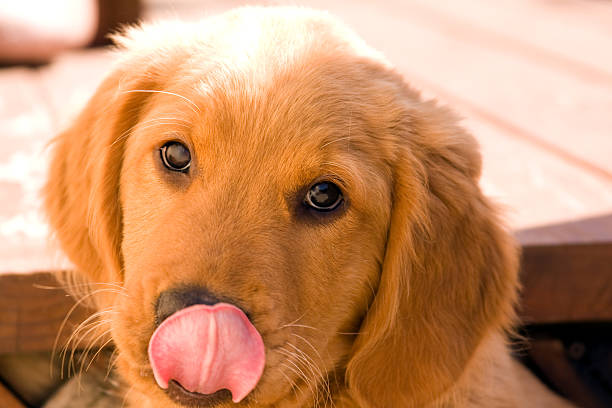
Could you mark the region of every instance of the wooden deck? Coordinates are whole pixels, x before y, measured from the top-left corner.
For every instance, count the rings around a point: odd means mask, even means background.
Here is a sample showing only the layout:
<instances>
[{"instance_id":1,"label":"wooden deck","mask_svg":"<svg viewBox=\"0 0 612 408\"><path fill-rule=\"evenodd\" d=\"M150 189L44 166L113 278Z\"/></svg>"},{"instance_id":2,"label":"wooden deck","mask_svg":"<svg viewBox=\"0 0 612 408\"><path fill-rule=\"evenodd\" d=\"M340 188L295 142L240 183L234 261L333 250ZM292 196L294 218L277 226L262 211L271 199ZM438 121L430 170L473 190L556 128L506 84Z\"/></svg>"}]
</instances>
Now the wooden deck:
<instances>
[{"instance_id":1,"label":"wooden deck","mask_svg":"<svg viewBox=\"0 0 612 408\"><path fill-rule=\"evenodd\" d=\"M390 0L383 3L347 0L330 1L308 0L299 3L331 11L355 29L370 44L384 52L411 85L449 105L464 118L463 124L480 140L484 162L482 189L506 207L507 220L523 246L523 316L528 323L612 322L612 2L568 0L560 1L534 0L466 0L450 2L419 0ZM60 252L48 247L46 225L40 213L38 191L45 177L48 141L77 113L109 68L113 60L104 49L68 52L42 68L11 67L0 69L0 195L0 353L49 349L69 303L60 291L32 288L32 282L48 283L45 273L67 265ZM174 0L171 8L162 0L146 0L146 19L177 15L189 20L243 4L239 1L217 1ZM275 1L270 4L296 4L292 1ZM31 313L32 307L39 309L36 320ZM31 305L19 300L31 299Z\"/></svg>"}]
</instances>

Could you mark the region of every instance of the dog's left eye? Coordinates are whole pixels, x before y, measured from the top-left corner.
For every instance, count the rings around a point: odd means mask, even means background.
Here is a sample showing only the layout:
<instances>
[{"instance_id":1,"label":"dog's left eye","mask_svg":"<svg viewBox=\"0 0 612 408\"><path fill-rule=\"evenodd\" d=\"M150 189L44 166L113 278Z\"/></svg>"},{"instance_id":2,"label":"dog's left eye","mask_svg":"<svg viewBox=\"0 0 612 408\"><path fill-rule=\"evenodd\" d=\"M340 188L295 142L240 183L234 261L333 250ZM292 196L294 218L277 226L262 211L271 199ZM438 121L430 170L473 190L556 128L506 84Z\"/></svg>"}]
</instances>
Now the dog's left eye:
<instances>
[{"instance_id":1,"label":"dog's left eye","mask_svg":"<svg viewBox=\"0 0 612 408\"><path fill-rule=\"evenodd\" d=\"M308 191L304 200L305 204L318 211L325 212L332 211L339 207L343 200L343 196L339 187L331 182L325 181L314 184Z\"/></svg>"},{"instance_id":2,"label":"dog's left eye","mask_svg":"<svg viewBox=\"0 0 612 408\"><path fill-rule=\"evenodd\" d=\"M165 167L173 171L185 172L189 169L191 162L191 156L188 148L181 143L174 141L173 142L169 142L162 146L160 150L160 154Z\"/></svg>"}]
</instances>

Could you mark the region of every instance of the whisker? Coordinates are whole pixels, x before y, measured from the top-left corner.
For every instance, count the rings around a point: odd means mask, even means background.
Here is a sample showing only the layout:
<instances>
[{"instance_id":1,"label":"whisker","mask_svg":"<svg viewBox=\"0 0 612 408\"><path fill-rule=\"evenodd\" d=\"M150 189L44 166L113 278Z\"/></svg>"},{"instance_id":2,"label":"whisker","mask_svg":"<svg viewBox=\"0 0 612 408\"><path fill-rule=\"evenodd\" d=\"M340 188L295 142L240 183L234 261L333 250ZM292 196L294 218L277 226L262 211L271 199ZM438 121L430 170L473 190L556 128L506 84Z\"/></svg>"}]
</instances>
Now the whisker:
<instances>
[{"instance_id":1,"label":"whisker","mask_svg":"<svg viewBox=\"0 0 612 408\"><path fill-rule=\"evenodd\" d=\"M320 147L320 149L322 149L332 144L346 140L349 140L349 142L351 138L350 134L347 136L338 138L327 142Z\"/></svg>"},{"instance_id":2,"label":"whisker","mask_svg":"<svg viewBox=\"0 0 612 408\"><path fill-rule=\"evenodd\" d=\"M308 379L304 377L304 374L299 369L296 364L289 360L289 362L295 367L292 367L283 362L280 363L281 365L290 370L306 383L311 390L312 390Z\"/></svg>"},{"instance_id":3,"label":"whisker","mask_svg":"<svg viewBox=\"0 0 612 408\"><path fill-rule=\"evenodd\" d=\"M298 387L296 383L293 379L289 378L285 372L281 370L281 373L289 382L296 399L298 399L298 390L303 397L305 393L305 392L303 388ZM296 370L285 363L281 361L281 365L285 368L290 370L300 378L302 378Z\"/></svg>"},{"instance_id":4,"label":"whisker","mask_svg":"<svg viewBox=\"0 0 612 408\"><path fill-rule=\"evenodd\" d=\"M79 360L80 364L80 371L82 372L85 361L91 350L101 338L111 333L112 329L108 328L102 332L96 337L91 339L87 345L81 353ZM94 327L94 330L99 328L105 323L102 323ZM84 335L82 339L87 338Z\"/></svg>"},{"instance_id":5,"label":"whisker","mask_svg":"<svg viewBox=\"0 0 612 408\"><path fill-rule=\"evenodd\" d=\"M193 107L191 108L194 113L197 113L201 114L202 113L200 109L193 101L186 97L182 95L175 93L167 91L155 90L128 90L122 92L125 93L157 93L175 96L178 97L187 102Z\"/></svg>"},{"instance_id":6,"label":"whisker","mask_svg":"<svg viewBox=\"0 0 612 408\"><path fill-rule=\"evenodd\" d=\"M313 367L308 359L306 359L303 355L297 354L300 352L292 352L287 350L288 353L291 353L292 356L296 358L297 362L300 362L304 364L305 368L309 371L313 378L317 378L317 374L313 368ZM298 350L300 349L297 349L294 345L294 349ZM288 354L282 353L286 355ZM287 349L282 349L285 350Z\"/></svg>"},{"instance_id":7,"label":"whisker","mask_svg":"<svg viewBox=\"0 0 612 408\"><path fill-rule=\"evenodd\" d=\"M106 309L93 314L83 321L79 325L73 332L68 340L63 347L61 355L62 357L62 362L61 367L63 376L65 361L68 350L74 342L76 337L80 335L80 339L72 346L72 350L70 358L71 365L70 363L69 369L72 365L72 358L81 341L87 337L89 333L97 329L107 323L111 323L111 319L101 320L94 320L103 314L114 313ZM86 332L81 335L81 331L89 328Z\"/></svg>"},{"instance_id":8,"label":"whisker","mask_svg":"<svg viewBox=\"0 0 612 408\"><path fill-rule=\"evenodd\" d=\"M97 285L106 286L110 286L119 290L125 291L125 288L117 284L112 283L98 282L88 282L79 284L72 283L65 285L60 285L54 286L48 285L34 284L31 286L42 289L55 290L64 290L77 287L87 287Z\"/></svg>"},{"instance_id":9,"label":"whisker","mask_svg":"<svg viewBox=\"0 0 612 408\"><path fill-rule=\"evenodd\" d=\"M327 398L325 404L327 407L327 399L331 402L333 408L334 404L329 383L329 378L327 373L324 374L321 368L312 357L295 345L287 341L287 345L295 349L302 357L308 365L312 366L311 370L316 368L317 373L313 372L313 377L317 377L318 372L318 377L323 381L323 385L325 388L325 393ZM321 356L317 349L307 340L301 336L295 335L297 337L301 339L305 342L314 350L320 362L325 363Z\"/></svg>"},{"instance_id":10,"label":"whisker","mask_svg":"<svg viewBox=\"0 0 612 408\"><path fill-rule=\"evenodd\" d=\"M297 358L298 361L304 362L297 354L286 349L282 347L279 350L280 353L288 357L287 362L294 366L299 372L300 378L302 378L307 385L312 394L315 399L315 406L319 406L319 397L316 385L313 380L307 376L297 363L293 361L293 358ZM305 364L306 368L311 368L306 364ZM317 376L311 371L313 373L313 377Z\"/></svg>"},{"instance_id":11,"label":"whisker","mask_svg":"<svg viewBox=\"0 0 612 408\"><path fill-rule=\"evenodd\" d=\"M289 357L287 361L293 365L300 372L302 377L305 381L309 381L308 377L306 375L292 359L295 357L299 357L294 353L281 347L279 350L279 352L288 357Z\"/></svg>"},{"instance_id":12,"label":"whisker","mask_svg":"<svg viewBox=\"0 0 612 408\"><path fill-rule=\"evenodd\" d=\"M287 341L287 345L293 348L300 355L301 355L305 362L308 362L312 367L316 369L317 373L313 373L313 375L319 374L317 375L321 378L325 377L322 371L316 362L306 353L298 347L293 344Z\"/></svg>"},{"instance_id":13,"label":"whisker","mask_svg":"<svg viewBox=\"0 0 612 408\"><path fill-rule=\"evenodd\" d=\"M295 333L291 333L291 335L296 337L305 342L316 354L319 359L319 360L323 361L323 360L320 354L317 349L313 346L311 342L306 339L302 336L299 335Z\"/></svg>"},{"instance_id":14,"label":"whisker","mask_svg":"<svg viewBox=\"0 0 612 408\"><path fill-rule=\"evenodd\" d=\"M307 314L305 313L293 321L289 323L279 326L279 329L289 327L291 327L300 320Z\"/></svg>"},{"instance_id":15,"label":"whisker","mask_svg":"<svg viewBox=\"0 0 612 408\"><path fill-rule=\"evenodd\" d=\"M114 348L110 356L109 356L106 373L104 379L106 381L108 380L111 372L116 363L116 362L119 357L119 353L117 348Z\"/></svg>"},{"instance_id":16,"label":"whisker","mask_svg":"<svg viewBox=\"0 0 612 408\"><path fill-rule=\"evenodd\" d=\"M281 329L294 327L311 329L316 331L320 331L322 330L312 326L299 324L293 324L289 323L278 327L278 329ZM360 332L333 332L334 334L345 335L351 335L351 336L360 334Z\"/></svg>"},{"instance_id":17,"label":"whisker","mask_svg":"<svg viewBox=\"0 0 612 408\"><path fill-rule=\"evenodd\" d=\"M77 373L76 368L74 365L74 355L79 345L88 335L90 333L96 330L101 326L107 322L111 322L109 321L93 322L83 327L82 330L87 326L91 326L86 332L81 335L79 340L74 344L71 350L69 361L69 367L68 374L70 377L70 368L72 367L73 370L72 373L75 374ZM62 371L64 367L65 359L67 354L68 346L70 346L71 342L68 342L65 348L66 352L64 352L62 360ZM75 331L71 337L71 339L81 331Z\"/></svg>"},{"instance_id":18,"label":"whisker","mask_svg":"<svg viewBox=\"0 0 612 408\"><path fill-rule=\"evenodd\" d=\"M295 327L306 328L318 331L322 331L321 330L312 326L299 324L293 324L289 325L289 324L284 326L281 328Z\"/></svg>"},{"instance_id":19,"label":"whisker","mask_svg":"<svg viewBox=\"0 0 612 408\"><path fill-rule=\"evenodd\" d=\"M130 394L134 391L135 387L135 385L132 385L124 395L123 398L122 404L120 408L124 408L125 405Z\"/></svg>"},{"instance_id":20,"label":"whisker","mask_svg":"<svg viewBox=\"0 0 612 408\"><path fill-rule=\"evenodd\" d=\"M54 342L51 355L52 359L55 358L60 337L62 333L69 318L79 305L87 299L94 295L108 290L106 289L99 289L92 292L78 300L69 310L63 320L61 324L55 339ZM94 316L99 315L102 311L94 314L89 317L83 322L81 324L90 320ZM50 373L53 377L53 364L50 367ZM70 337L71 338L77 330L76 329ZM62 362L62 371L64 367ZM70 343L69 339L66 344ZM63 379L63 371L61 377Z\"/></svg>"},{"instance_id":21,"label":"whisker","mask_svg":"<svg viewBox=\"0 0 612 408\"><path fill-rule=\"evenodd\" d=\"M100 347L97 353L93 356L85 370L83 370L84 364L90 349L99 339L111 332L111 329L108 329L92 340L86 350L82 352L79 358L80 364L78 374L75 369L74 372L77 378L78 384L79 389L81 389L81 382L82 376L86 373L98 354L107 343L113 339L110 339ZM73 354L78 345L78 342L72 350ZM95 329L101 326L94 326L94 330ZM84 338L85 336L78 341L80 342ZM73 360L72 353L70 359Z\"/></svg>"},{"instance_id":22,"label":"whisker","mask_svg":"<svg viewBox=\"0 0 612 408\"><path fill-rule=\"evenodd\" d=\"M90 361L88 365L85 369L85 371L86 373L89 369L91 365L102 350L111 342L112 342L112 338L109 338L106 342L99 347L98 350L93 356Z\"/></svg>"},{"instance_id":23,"label":"whisker","mask_svg":"<svg viewBox=\"0 0 612 408\"><path fill-rule=\"evenodd\" d=\"M281 370L280 372L285 378L288 382L292 390L297 399L297 393L298 389L294 381L287 376L285 372ZM303 390L299 390L302 392L303 394Z\"/></svg>"}]
</instances>

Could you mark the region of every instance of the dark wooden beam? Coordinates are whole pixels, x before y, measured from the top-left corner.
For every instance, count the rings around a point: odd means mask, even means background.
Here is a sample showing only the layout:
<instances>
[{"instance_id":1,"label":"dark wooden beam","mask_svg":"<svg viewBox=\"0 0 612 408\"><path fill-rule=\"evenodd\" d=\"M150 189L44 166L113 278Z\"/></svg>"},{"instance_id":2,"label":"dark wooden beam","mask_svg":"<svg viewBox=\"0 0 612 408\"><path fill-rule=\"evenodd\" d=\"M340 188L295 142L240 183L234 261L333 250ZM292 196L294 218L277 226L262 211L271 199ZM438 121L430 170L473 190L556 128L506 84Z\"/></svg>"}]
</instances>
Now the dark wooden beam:
<instances>
[{"instance_id":1,"label":"dark wooden beam","mask_svg":"<svg viewBox=\"0 0 612 408\"><path fill-rule=\"evenodd\" d=\"M612 244L579 244L575 245L554 245L525 247L523 251L521 276L523 285L521 312L524 321L530 323L547 323L612 321Z\"/></svg>"},{"instance_id":2,"label":"dark wooden beam","mask_svg":"<svg viewBox=\"0 0 612 408\"><path fill-rule=\"evenodd\" d=\"M516 235L522 245L521 279L524 287L522 295L522 317L526 323L551 323L612 321L612 213L590 218L537 227L518 231Z\"/></svg>"},{"instance_id":3,"label":"dark wooden beam","mask_svg":"<svg viewBox=\"0 0 612 408\"><path fill-rule=\"evenodd\" d=\"M59 284L50 273L34 273L30 274L0 274L0 353L5 353L39 351L47 351L52 349L62 323L75 302L64 290L58 288ZM87 310L79 307L74 310L69 317L58 339L58 345L63 345L78 323L84 320L89 314Z\"/></svg>"}]
</instances>

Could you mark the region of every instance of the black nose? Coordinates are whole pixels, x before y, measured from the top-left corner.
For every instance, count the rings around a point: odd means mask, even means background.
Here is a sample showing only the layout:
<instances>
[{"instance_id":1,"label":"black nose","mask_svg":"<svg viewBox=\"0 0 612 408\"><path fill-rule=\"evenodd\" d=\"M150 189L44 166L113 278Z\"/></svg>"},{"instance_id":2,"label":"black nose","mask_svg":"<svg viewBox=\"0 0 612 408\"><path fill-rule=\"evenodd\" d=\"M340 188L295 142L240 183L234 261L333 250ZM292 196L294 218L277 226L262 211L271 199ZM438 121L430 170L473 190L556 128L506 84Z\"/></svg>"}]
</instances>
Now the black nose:
<instances>
[{"instance_id":1,"label":"black nose","mask_svg":"<svg viewBox=\"0 0 612 408\"><path fill-rule=\"evenodd\" d=\"M160 324L171 315L180 310L193 305L200 304L213 305L220 302L220 300L203 287L193 286L188 287L174 288L165 291L160 294L156 302L155 309L155 322L157 327Z\"/></svg>"}]
</instances>

